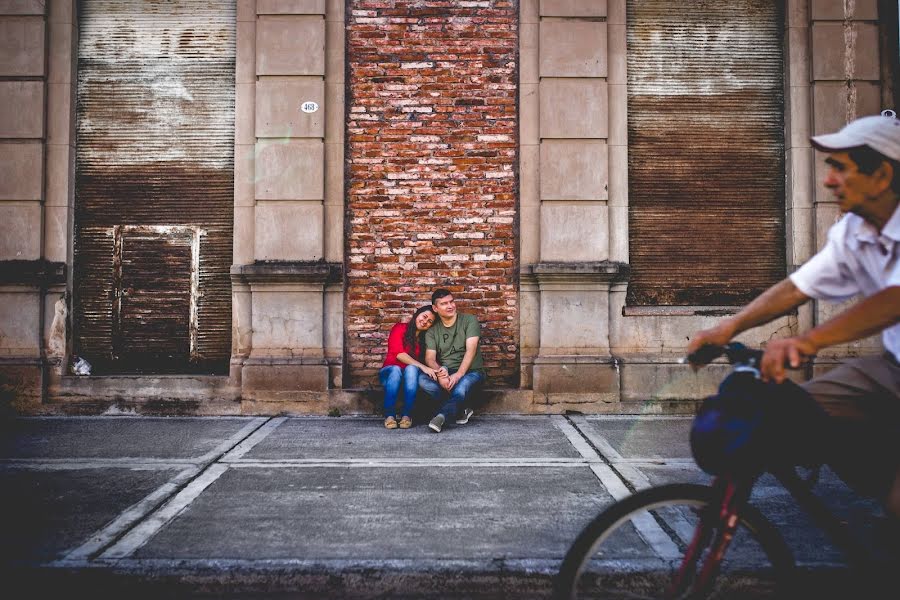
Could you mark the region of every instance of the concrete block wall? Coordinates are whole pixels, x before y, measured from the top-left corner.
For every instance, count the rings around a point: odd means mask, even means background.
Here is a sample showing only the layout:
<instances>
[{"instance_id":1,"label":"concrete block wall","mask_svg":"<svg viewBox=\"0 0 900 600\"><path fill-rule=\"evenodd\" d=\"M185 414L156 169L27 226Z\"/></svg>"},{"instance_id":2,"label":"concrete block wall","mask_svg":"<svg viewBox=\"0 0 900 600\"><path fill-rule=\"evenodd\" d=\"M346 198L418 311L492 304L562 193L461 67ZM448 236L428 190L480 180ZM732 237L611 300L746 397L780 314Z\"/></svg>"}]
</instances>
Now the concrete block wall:
<instances>
[{"instance_id":1,"label":"concrete block wall","mask_svg":"<svg viewBox=\"0 0 900 600\"><path fill-rule=\"evenodd\" d=\"M44 145L47 128L45 106L48 84L48 68L46 52L46 40L48 21L43 2L18 2L6 5L4 14L0 15L0 37L5 47L0 59L0 100L4 108L0 123L0 218L4 224L4 235L0 237L0 260L36 261L42 256L42 221L44 194ZM16 340L4 334L1 344L5 348L33 352L38 349L34 341Z\"/></svg>"}]
</instances>

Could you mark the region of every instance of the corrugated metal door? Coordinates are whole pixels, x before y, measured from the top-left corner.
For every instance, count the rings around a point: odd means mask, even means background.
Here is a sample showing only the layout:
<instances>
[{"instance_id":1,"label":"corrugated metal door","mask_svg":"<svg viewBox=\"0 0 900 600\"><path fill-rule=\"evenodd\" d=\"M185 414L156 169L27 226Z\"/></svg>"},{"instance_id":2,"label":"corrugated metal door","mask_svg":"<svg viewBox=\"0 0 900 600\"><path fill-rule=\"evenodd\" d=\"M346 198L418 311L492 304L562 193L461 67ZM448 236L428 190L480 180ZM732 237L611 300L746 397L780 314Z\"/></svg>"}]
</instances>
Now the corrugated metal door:
<instances>
[{"instance_id":1,"label":"corrugated metal door","mask_svg":"<svg viewBox=\"0 0 900 600\"><path fill-rule=\"evenodd\" d=\"M785 275L784 236L783 12L780 3L769 0L699 1L627 0L630 263L633 270L626 301L631 305L741 305Z\"/></svg>"},{"instance_id":2,"label":"corrugated metal door","mask_svg":"<svg viewBox=\"0 0 900 600\"><path fill-rule=\"evenodd\" d=\"M75 353L92 363L94 374L138 372L160 373L227 372L231 341L231 299L230 276L233 230L234 95L236 3L219 0L85 0L79 3L79 39L77 103L74 305Z\"/></svg>"}]
</instances>

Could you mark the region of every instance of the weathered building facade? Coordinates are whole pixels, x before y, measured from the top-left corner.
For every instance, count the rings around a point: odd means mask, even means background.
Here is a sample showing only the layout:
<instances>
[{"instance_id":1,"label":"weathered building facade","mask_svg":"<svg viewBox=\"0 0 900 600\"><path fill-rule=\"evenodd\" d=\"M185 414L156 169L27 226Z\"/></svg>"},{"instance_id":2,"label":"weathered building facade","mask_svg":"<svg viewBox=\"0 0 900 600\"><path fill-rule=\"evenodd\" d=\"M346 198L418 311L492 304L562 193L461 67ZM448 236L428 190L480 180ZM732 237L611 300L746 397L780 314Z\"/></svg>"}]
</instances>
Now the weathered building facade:
<instances>
[{"instance_id":1,"label":"weathered building facade","mask_svg":"<svg viewBox=\"0 0 900 600\"><path fill-rule=\"evenodd\" d=\"M679 363L689 335L735 309L813 255L838 215L808 136L834 130L855 117L893 108L898 52L896 3L876 0L741 0L729 3L652 0L0 0L0 402L27 414L128 411L173 414L372 412L371 398L359 391L373 382L391 324L408 317L439 286L452 288L463 310L480 315L490 387L486 409L498 412L685 412L714 387L720 369L695 374ZM752 345L811 326L835 309L812 305L741 338ZM848 355L878 351L875 338L830 349L816 360L819 370ZM90 375L75 374L78 358L90 363Z\"/></svg>"}]
</instances>

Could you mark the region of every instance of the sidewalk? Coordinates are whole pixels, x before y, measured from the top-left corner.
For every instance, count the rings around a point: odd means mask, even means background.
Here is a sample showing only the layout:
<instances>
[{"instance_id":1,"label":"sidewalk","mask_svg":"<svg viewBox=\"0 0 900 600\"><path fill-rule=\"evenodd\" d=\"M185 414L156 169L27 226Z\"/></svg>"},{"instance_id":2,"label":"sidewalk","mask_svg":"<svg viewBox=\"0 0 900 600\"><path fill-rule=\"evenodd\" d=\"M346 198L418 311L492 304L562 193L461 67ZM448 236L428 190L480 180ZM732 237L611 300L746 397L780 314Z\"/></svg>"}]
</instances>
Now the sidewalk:
<instances>
[{"instance_id":1,"label":"sidewalk","mask_svg":"<svg viewBox=\"0 0 900 600\"><path fill-rule=\"evenodd\" d=\"M199 595L239 597L478 598L547 598L558 563L577 533L603 507L639 488L668 482L707 481L690 458L687 417L556 416L475 416L467 426L450 426L436 435L420 422L413 429L386 431L377 418L356 417L240 418L51 417L18 419L5 424L0 439L0 483L3 489L0 534L3 570L38 592L78 591L105 597L164 597ZM840 565L840 556L811 525L774 481L763 480L754 500L779 525L799 563L816 566ZM854 519L877 513L874 503L860 499L826 472L819 489ZM630 555L653 552L648 547L631 549Z\"/></svg>"}]
</instances>

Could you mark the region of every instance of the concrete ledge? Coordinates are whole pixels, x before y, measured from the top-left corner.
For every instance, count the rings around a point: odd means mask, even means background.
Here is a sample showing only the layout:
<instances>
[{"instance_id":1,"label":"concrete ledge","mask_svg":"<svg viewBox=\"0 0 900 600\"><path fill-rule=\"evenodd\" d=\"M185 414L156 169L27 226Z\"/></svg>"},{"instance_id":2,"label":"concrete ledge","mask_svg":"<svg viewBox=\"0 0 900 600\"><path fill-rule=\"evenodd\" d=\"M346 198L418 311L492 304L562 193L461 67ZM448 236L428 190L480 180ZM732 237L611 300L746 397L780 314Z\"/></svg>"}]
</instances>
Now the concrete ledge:
<instances>
[{"instance_id":1,"label":"concrete ledge","mask_svg":"<svg viewBox=\"0 0 900 600\"><path fill-rule=\"evenodd\" d=\"M307 394L326 393L328 389L329 368L323 359L318 359L318 364L281 364L260 359L252 363L250 358L244 365L242 372L241 396L247 400L281 400L292 401L305 399Z\"/></svg>"},{"instance_id":2,"label":"concrete ledge","mask_svg":"<svg viewBox=\"0 0 900 600\"><path fill-rule=\"evenodd\" d=\"M7 398L4 410L21 415L130 415L153 416L229 416L373 415L380 414L380 391L373 394L363 389L336 389L321 391L275 391L243 397L227 376L164 376L158 377L136 376L84 377L67 376L50 382L47 402L42 403L36 394L18 395L13 403ZM694 415L701 399L654 397L623 399L602 392L558 393L547 394L525 389L487 389L478 408L478 414L519 414L523 415L558 414ZM26 374L36 393L40 374L39 367L34 367Z\"/></svg>"},{"instance_id":3,"label":"concrete ledge","mask_svg":"<svg viewBox=\"0 0 900 600\"><path fill-rule=\"evenodd\" d=\"M184 375L156 376L134 375L130 376L66 376L53 378L48 389L48 401L37 408L37 414L93 415L102 414L125 414L174 416L197 415L240 415L240 391L227 376L192 376Z\"/></svg>"}]
</instances>

